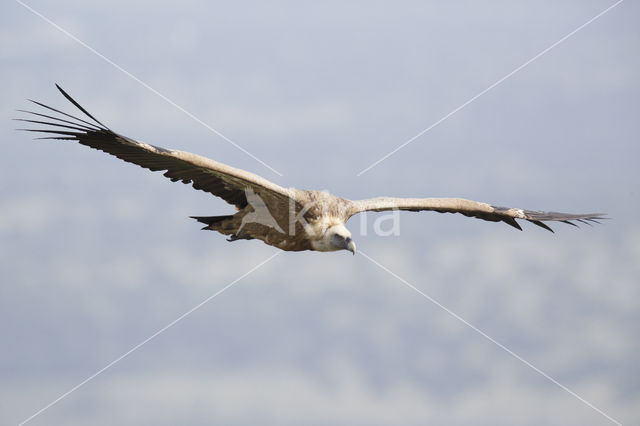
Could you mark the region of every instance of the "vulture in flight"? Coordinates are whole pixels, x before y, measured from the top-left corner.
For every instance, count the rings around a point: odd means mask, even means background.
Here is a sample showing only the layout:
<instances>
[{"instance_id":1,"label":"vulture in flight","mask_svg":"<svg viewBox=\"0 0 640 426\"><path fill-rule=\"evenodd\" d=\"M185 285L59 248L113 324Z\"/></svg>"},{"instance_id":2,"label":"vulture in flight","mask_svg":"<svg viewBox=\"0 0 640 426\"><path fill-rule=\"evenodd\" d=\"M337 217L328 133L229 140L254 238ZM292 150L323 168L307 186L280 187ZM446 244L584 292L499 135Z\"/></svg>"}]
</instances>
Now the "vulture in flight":
<instances>
[{"instance_id":1,"label":"vulture in flight","mask_svg":"<svg viewBox=\"0 0 640 426\"><path fill-rule=\"evenodd\" d=\"M57 85L58 90L86 117L80 118L35 101L30 101L42 108L41 112L18 110L30 116L18 120L46 127L40 128L18 129L45 134L41 139L70 140L107 153L152 171L164 171L164 175L174 181L192 184L193 188L207 192L235 206L237 211L234 215L210 216L191 216L205 225L203 229L216 231L229 236L228 240L257 239L285 251L301 251L305 250L326 251L348 250L355 254L356 246L345 224L354 214L369 211L379 212L391 210L422 211L433 211L441 213L457 213L493 222L502 222L522 230L516 219L525 220L553 232L545 222L558 221L577 226L572 222L591 223L603 218L603 213L585 214L573 214L535 211L494 206L486 203L457 198L403 198L381 197L354 201L320 191L284 188L255 174L220 163L204 157L186 152L158 147L116 133L96 119Z\"/></svg>"}]
</instances>

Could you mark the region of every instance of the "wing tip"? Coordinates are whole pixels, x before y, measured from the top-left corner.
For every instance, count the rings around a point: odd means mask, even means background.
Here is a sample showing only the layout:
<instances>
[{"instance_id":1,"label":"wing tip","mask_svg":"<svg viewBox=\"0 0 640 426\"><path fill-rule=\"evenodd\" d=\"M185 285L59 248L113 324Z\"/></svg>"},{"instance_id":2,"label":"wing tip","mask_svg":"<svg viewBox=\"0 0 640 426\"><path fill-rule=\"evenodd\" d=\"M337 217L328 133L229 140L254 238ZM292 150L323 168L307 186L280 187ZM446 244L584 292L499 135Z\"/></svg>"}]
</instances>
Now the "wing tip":
<instances>
[{"instance_id":1,"label":"wing tip","mask_svg":"<svg viewBox=\"0 0 640 426\"><path fill-rule=\"evenodd\" d=\"M96 123L103 127L104 129L109 130L109 128L99 121L75 100L63 89L56 82L55 85L56 87L64 97L88 117L90 118Z\"/></svg>"}]
</instances>

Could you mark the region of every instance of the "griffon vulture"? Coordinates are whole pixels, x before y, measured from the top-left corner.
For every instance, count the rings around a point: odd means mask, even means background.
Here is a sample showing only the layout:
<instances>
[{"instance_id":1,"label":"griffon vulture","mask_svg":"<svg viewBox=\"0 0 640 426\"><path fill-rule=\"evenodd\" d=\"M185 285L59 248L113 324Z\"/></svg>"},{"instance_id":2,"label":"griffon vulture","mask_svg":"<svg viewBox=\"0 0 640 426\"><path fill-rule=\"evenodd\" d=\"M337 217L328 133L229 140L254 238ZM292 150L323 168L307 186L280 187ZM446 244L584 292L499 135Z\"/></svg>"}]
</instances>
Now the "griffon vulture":
<instances>
[{"instance_id":1,"label":"griffon vulture","mask_svg":"<svg viewBox=\"0 0 640 426\"><path fill-rule=\"evenodd\" d=\"M35 101L30 101L44 109L40 112L18 110L31 116L17 120L49 127L34 129L18 129L47 134L42 139L70 140L110 154L153 171L165 171L163 175L174 181L192 184L193 188L211 193L236 207L237 211L234 215L212 216L191 216L196 220L206 225L203 229L216 231L229 236L229 242L241 239L257 239L285 251L301 251L306 250L325 251L348 250L355 254L356 246L345 224L350 217L361 212L395 210L420 211L427 210L442 213L457 213L493 222L503 222L521 230L515 219L526 220L553 232L545 221L558 221L574 225L573 221L585 223L597 222L604 214L570 214L554 212L545 212L493 206L489 204L458 198L401 198L381 197L354 201L319 191L284 188L254 174L191 153L161 148L123 136L111 130L91 115L62 89L56 85L61 94L85 115L86 119L79 118Z\"/></svg>"}]
</instances>

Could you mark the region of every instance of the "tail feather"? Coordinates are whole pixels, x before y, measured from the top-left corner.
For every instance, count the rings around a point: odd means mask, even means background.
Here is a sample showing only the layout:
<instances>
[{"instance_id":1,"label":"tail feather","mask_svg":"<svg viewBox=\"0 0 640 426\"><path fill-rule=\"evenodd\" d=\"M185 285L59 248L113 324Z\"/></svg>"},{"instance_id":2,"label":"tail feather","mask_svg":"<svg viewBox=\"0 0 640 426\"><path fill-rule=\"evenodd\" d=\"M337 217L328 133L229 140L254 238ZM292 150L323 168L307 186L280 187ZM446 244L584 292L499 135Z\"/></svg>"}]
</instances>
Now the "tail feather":
<instances>
[{"instance_id":1,"label":"tail feather","mask_svg":"<svg viewBox=\"0 0 640 426\"><path fill-rule=\"evenodd\" d=\"M230 219L234 216L231 215L226 215L222 216L190 216L190 218L192 218L196 220L201 223L208 225L206 226L208 227L221 222L225 220Z\"/></svg>"}]
</instances>

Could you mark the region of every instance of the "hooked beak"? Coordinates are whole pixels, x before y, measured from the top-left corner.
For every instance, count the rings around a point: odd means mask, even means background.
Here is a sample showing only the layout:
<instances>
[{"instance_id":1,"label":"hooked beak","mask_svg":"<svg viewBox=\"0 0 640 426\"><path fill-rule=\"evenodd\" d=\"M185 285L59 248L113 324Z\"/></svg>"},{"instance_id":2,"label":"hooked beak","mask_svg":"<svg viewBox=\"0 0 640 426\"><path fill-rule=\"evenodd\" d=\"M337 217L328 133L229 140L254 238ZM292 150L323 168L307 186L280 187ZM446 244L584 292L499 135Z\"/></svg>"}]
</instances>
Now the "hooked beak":
<instances>
[{"instance_id":1,"label":"hooked beak","mask_svg":"<svg viewBox=\"0 0 640 426\"><path fill-rule=\"evenodd\" d=\"M356 253L356 245L354 241L353 240L349 240L346 249L352 252L354 256Z\"/></svg>"}]
</instances>

